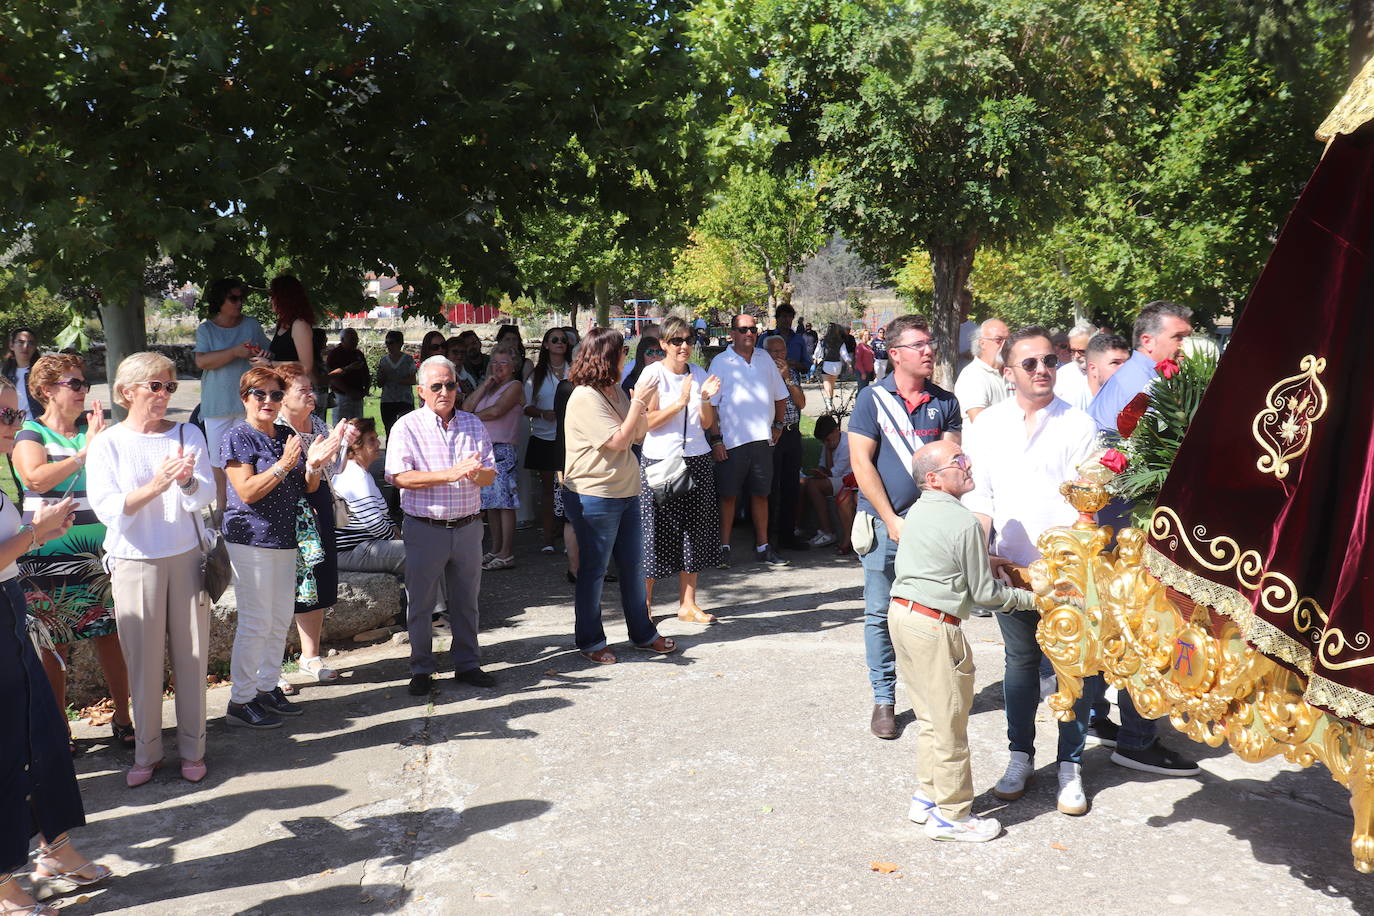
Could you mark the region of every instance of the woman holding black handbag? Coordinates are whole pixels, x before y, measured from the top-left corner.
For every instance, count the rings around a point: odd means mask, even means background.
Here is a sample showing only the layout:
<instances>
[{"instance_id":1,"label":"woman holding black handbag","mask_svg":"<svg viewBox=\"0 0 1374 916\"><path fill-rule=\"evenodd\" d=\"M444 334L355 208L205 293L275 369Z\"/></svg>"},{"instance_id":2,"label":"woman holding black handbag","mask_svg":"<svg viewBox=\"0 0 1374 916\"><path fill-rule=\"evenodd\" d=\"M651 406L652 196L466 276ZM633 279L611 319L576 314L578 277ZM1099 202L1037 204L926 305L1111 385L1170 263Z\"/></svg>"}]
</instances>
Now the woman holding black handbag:
<instances>
[{"instance_id":1,"label":"woman holding black handbag","mask_svg":"<svg viewBox=\"0 0 1374 916\"><path fill-rule=\"evenodd\" d=\"M720 539L719 505L715 493L714 466L704 430L716 422L716 412L709 400L720 391L720 380L689 361L692 350L692 332L684 320L673 315L663 322L661 338L667 357L643 369L636 388L648 403L648 432L642 445L642 488L640 503L645 550L646 597L651 608L655 580L678 574L680 589L678 617L684 621L710 625L717 617L704 611L696 602L698 571L719 563Z\"/></svg>"}]
</instances>

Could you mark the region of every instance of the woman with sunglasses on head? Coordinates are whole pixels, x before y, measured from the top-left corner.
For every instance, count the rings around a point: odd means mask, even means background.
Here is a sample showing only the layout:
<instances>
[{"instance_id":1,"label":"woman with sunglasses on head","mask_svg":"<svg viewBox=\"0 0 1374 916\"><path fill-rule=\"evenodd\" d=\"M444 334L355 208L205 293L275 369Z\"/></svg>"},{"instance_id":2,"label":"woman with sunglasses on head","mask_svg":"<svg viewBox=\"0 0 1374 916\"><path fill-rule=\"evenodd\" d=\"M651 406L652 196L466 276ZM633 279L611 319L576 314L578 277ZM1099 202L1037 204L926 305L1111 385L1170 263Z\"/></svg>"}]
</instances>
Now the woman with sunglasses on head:
<instances>
[{"instance_id":1,"label":"woman with sunglasses on head","mask_svg":"<svg viewBox=\"0 0 1374 916\"><path fill-rule=\"evenodd\" d=\"M476 415L483 423L492 444L497 479L481 489L481 508L486 511L492 550L483 557L482 569L501 570L514 568L513 544L517 510L518 434L524 400L524 388L513 375L520 356L509 344L498 344L491 352L486 379L464 400L463 409Z\"/></svg>"},{"instance_id":2,"label":"woman with sunglasses on head","mask_svg":"<svg viewBox=\"0 0 1374 916\"><path fill-rule=\"evenodd\" d=\"M561 468L561 457L557 452L557 437L555 399L558 385L567 375L569 344L567 334L563 328L552 328L544 334L537 361L525 386L525 416L529 418L530 434L523 467L539 474L541 486L541 516L544 539L542 553L554 553L557 530L554 505L555 475Z\"/></svg>"},{"instance_id":3,"label":"woman with sunglasses on head","mask_svg":"<svg viewBox=\"0 0 1374 916\"><path fill-rule=\"evenodd\" d=\"M337 552L332 480L342 463L338 460L347 424L341 420L333 434L315 412L317 394L302 366L297 363L286 363L275 368L283 383L285 395L275 423L294 432L307 450L317 441L325 445L319 452L321 479L320 487L306 496L323 548L323 559L313 567L316 595L308 600L296 597L294 618L301 641L300 670L321 683L337 680L338 674L324 664L319 647L325 612L336 603L338 586ZM286 695L294 694L297 690L282 676L277 685Z\"/></svg>"},{"instance_id":4,"label":"woman with sunglasses on head","mask_svg":"<svg viewBox=\"0 0 1374 916\"><path fill-rule=\"evenodd\" d=\"M646 481L641 483L640 504L644 538L644 565L647 604L652 607L654 581L678 575L680 591L678 617L683 621L707 624L715 622L715 616L704 611L696 602L697 577L700 570L717 564L720 559L720 520L714 480L714 463L705 430L716 423L716 411L709 401L720 391L721 380L689 362L692 351L692 332L684 319L671 315L661 325L667 358L643 366L636 389L648 402L648 432L643 442L641 464L646 468L681 453L694 486L692 491L657 505Z\"/></svg>"},{"instance_id":5,"label":"woman with sunglasses on head","mask_svg":"<svg viewBox=\"0 0 1374 916\"><path fill-rule=\"evenodd\" d=\"M37 347L36 336L31 329L22 327L13 330L9 337L9 350L0 369L0 374L11 383L18 396L19 409L28 413L30 409L27 388L27 377L33 362L37 357Z\"/></svg>"},{"instance_id":6,"label":"woman with sunglasses on head","mask_svg":"<svg viewBox=\"0 0 1374 916\"><path fill-rule=\"evenodd\" d=\"M88 477L93 510L106 526L105 548L110 559L112 590L122 649L130 672L136 740L134 764L125 777L130 788L147 783L162 763L162 710L167 648L176 685L175 702L181 776L194 783L205 776L206 707L205 698L210 605L204 600L199 525L195 517L215 495L205 440L198 428L166 419L168 401L178 388L171 359L146 351L121 361L111 390L115 402L128 410L127 418L96 439L91 448Z\"/></svg>"},{"instance_id":7,"label":"woman with sunglasses on head","mask_svg":"<svg viewBox=\"0 0 1374 916\"><path fill-rule=\"evenodd\" d=\"M32 880L36 889L62 893L101 882L112 876L109 868L90 862L77 851L66 832L85 823L83 807L67 741L67 725L27 632L24 595L18 583L17 558L26 551L63 535L72 521L74 502L70 497L37 508L29 525L20 525L20 510L0 493L0 775L0 865L0 913L33 916L57 916L57 909L38 904L13 875L26 865L31 841L37 834L41 844ZM24 414L17 407L16 391L6 380L0 379L0 453L9 455Z\"/></svg>"},{"instance_id":8,"label":"woman with sunglasses on head","mask_svg":"<svg viewBox=\"0 0 1374 916\"><path fill-rule=\"evenodd\" d=\"M222 527L232 566L238 622L231 657L232 689L226 717L228 725L263 729L280 727L283 716L299 715L302 711L289 702L278 685L297 587L298 513L308 494L319 489L323 459L329 447L318 440L306 450L299 435L275 422L286 394L282 377L270 368L253 368L240 381L240 394L247 420L227 433L221 448L231 489Z\"/></svg>"},{"instance_id":9,"label":"woman with sunglasses on head","mask_svg":"<svg viewBox=\"0 0 1374 916\"><path fill-rule=\"evenodd\" d=\"M111 724L114 740L126 747L134 747L134 730L129 709L129 684L126 666L117 635L109 577L103 566L106 529L92 510L86 494L86 468L89 445L105 428L103 409L99 401L85 414L86 381L84 360L70 354L50 354L36 361L29 376L31 402L44 406L42 414L25 422L15 439L13 462L23 486L25 520L45 501L70 496L76 500L76 519L67 534L27 553L19 565L29 595L29 612L41 622L52 645L41 655L60 708L66 709L66 660L73 642L91 639L115 706Z\"/></svg>"}]
</instances>

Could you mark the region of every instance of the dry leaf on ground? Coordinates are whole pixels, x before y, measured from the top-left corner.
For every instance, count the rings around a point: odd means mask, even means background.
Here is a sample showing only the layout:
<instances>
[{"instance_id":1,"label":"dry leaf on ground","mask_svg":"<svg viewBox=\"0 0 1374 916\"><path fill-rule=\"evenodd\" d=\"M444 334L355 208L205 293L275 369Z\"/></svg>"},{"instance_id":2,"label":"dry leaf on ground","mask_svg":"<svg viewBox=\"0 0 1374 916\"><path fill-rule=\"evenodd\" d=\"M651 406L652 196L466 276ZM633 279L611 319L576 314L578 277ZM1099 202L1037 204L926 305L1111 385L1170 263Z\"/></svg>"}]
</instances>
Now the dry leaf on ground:
<instances>
[{"instance_id":1,"label":"dry leaf on ground","mask_svg":"<svg viewBox=\"0 0 1374 916\"><path fill-rule=\"evenodd\" d=\"M900 868L899 864L887 862L875 861L869 865L871 870L885 875L897 872Z\"/></svg>"}]
</instances>

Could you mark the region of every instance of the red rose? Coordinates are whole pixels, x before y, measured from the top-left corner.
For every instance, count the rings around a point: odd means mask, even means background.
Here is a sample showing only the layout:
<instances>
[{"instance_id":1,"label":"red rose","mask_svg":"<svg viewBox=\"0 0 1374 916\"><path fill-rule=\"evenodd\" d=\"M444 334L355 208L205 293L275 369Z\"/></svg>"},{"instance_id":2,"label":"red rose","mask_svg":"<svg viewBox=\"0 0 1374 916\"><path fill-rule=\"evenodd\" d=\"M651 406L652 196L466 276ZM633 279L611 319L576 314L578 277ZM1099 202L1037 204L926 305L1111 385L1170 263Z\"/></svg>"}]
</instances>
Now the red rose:
<instances>
[{"instance_id":1,"label":"red rose","mask_svg":"<svg viewBox=\"0 0 1374 916\"><path fill-rule=\"evenodd\" d=\"M1121 436L1130 437L1139 421L1149 406L1149 397L1144 391L1134 397L1119 414L1117 420L1117 429Z\"/></svg>"},{"instance_id":2,"label":"red rose","mask_svg":"<svg viewBox=\"0 0 1374 916\"><path fill-rule=\"evenodd\" d=\"M1115 474L1121 474L1126 468L1128 463L1126 456L1114 449L1108 449L1100 459L1100 463Z\"/></svg>"},{"instance_id":3,"label":"red rose","mask_svg":"<svg viewBox=\"0 0 1374 916\"><path fill-rule=\"evenodd\" d=\"M1166 359L1156 363L1156 371L1166 380L1171 378L1178 374L1180 370L1178 362L1173 359Z\"/></svg>"}]
</instances>

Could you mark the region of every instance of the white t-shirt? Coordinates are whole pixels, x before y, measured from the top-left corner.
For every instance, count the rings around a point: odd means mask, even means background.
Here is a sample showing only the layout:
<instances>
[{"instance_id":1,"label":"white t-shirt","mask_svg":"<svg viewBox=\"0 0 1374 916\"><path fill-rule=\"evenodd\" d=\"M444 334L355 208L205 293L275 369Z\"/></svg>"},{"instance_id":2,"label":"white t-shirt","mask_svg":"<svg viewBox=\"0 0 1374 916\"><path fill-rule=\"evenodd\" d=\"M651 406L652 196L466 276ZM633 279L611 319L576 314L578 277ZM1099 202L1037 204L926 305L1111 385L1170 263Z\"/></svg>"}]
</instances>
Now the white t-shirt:
<instances>
[{"instance_id":1,"label":"white t-shirt","mask_svg":"<svg viewBox=\"0 0 1374 916\"><path fill-rule=\"evenodd\" d=\"M756 348L748 362L730 345L711 361L710 372L721 380L721 390L711 401L718 411L722 436L727 449L757 441L770 442L775 413L775 402L788 398L786 385L772 358L761 348Z\"/></svg>"},{"instance_id":2,"label":"white t-shirt","mask_svg":"<svg viewBox=\"0 0 1374 916\"><path fill-rule=\"evenodd\" d=\"M30 367L16 367L16 391L19 409L31 414L29 398L29 392L27 384L27 379L30 371Z\"/></svg>"},{"instance_id":3,"label":"white t-shirt","mask_svg":"<svg viewBox=\"0 0 1374 916\"><path fill-rule=\"evenodd\" d=\"M367 540L395 537L394 526L385 499L372 476L358 462L350 460L332 481L335 492L347 502L351 516L349 526L337 530L337 551L342 552L350 550Z\"/></svg>"},{"instance_id":4,"label":"white t-shirt","mask_svg":"<svg viewBox=\"0 0 1374 916\"><path fill-rule=\"evenodd\" d=\"M686 445L682 446L684 423L682 412L677 413L661 426L648 432L641 447L645 458L659 460L673 456L681 447L685 458L706 454L710 450L701 422L701 387L708 377L705 371L699 366L689 363L687 368L692 379L692 390L686 409ZM675 374L661 361L646 368L641 374L636 387L642 391L651 380L658 389L660 409L678 399L686 376Z\"/></svg>"},{"instance_id":5,"label":"white t-shirt","mask_svg":"<svg viewBox=\"0 0 1374 916\"><path fill-rule=\"evenodd\" d=\"M533 391L533 377L524 382L525 394L525 404L541 410L554 411L556 392L560 379L549 367L538 392ZM541 417L531 417L530 422L530 432L533 437L550 441L556 439L556 420L548 420Z\"/></svg>"},{"instance_id":6,"label":"white t-shirt","mask_svg":"<svg viewBox=\"0 0 1374 916\"><path fill-rule=\"evenodd\" d=\"M840 435L839 443L832 454L828 448L824 449L830 470L830 477L839 480L852 473L852 465L850 457L849 440L847 433Z\"/></svg>"},{"instance_id":7,"label":"white t-shirt","mask_svg":"<svg viewBox=\"0 0 1374 916\"><path fill-rule=\"evenodd\" d=\"M1096 449L1097 425L1088 414L1057 398L1037 413L1035 430L1029 436L1025 433L1024 412L1013 397L987 408L965 432L964 449L971 460L975 489L962 497L962 503L971 511L991 517L995 531L994 552L1024 567L1040 556L1035 541L1047 528L1071 525L1078 515L1058 491L1061 482L1078 478L1077 467Z\"/></svg>"},{"instance_id":8,"label":"white t-shirt","mask_svg":"<svg viewBox=\"0 0 1374 916\"><path fill-rule=\"evenodd\" d=\"M955 383L954 392L959 404L965 432L969 429L971 422L968 413L971 409L985 409L1008 398L1010 391L1001 371L976 358L960 371Z\"/></svg>"},{"instance_id":9,"label":"white t-shirt","mask_svg":"<svg viewBox=\"0 0 1374 916\"><path fill-rule=\"evenodd\" d=\"M7 539L17 534L21 524L21 515L12 501L0 492L0 539ZM0 571L0 582L8 581L18 576L18 569L17 560Z\"/></svg>"},{"instance_id":10,"label":"white t-shirt","mask_svg":"<svg viewBox=\"0 0 1374 916\"><path fill-rule=\"evenodd\" d=\"M1075 407L1086 412L1091 401L1092 397L1086 376L1075 361L1071 361L1066 365L1062 365L1058 368L1054 391L1055 395Z\"/></svg>"},{"instance_id":11,"label":"white t-shirt","mask_svg":"<svg viewBox=\"0 0 1374 916\"><path fill-rule=\"evenodd\" d=\"M88 495L93 511L106 527L104 547L109 556L124 559L155 559L179 555L198 546L198 528L191 514L200 512L216 495L206 442L200 430L192 424L175 424L168 432L143 434L120 422L92 440L86 465ZM199 485L188 495L175 483L132 515L124 514L125 497L151 480L163 461L172 455L183 440L186 448L198 450L193 475Z\"/></svg>"}]
</instances>

